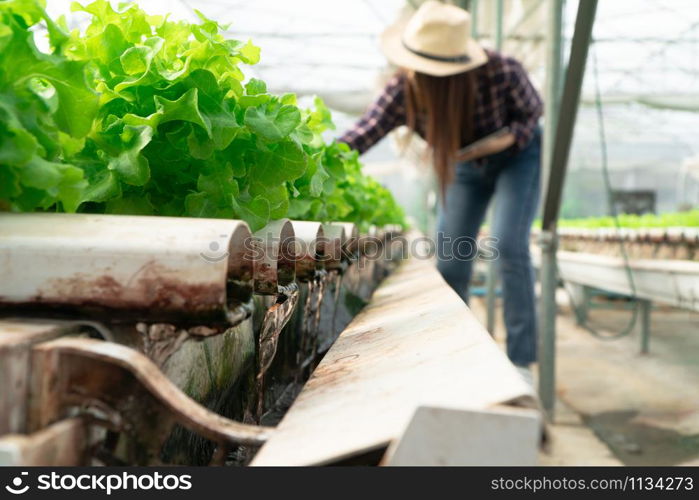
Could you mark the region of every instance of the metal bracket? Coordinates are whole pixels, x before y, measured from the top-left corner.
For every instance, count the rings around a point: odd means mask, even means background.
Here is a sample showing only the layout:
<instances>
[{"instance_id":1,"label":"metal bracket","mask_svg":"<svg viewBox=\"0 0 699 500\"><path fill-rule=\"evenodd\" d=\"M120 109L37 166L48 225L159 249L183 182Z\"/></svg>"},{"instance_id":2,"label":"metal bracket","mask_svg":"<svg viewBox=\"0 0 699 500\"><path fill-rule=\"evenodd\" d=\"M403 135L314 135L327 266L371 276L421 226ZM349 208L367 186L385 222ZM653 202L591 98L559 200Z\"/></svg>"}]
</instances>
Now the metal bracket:
<instances>
[{"instance_id":1,"label":"metal bracket","mask_svg":"<svg viewBox=\"0 0 699 500\"><path fill-rule=\"evenodd\" d=\"M558 246L558 235L556 231L546 230L541 230L538 235L537 241L540 248L543 252L547 252L556 251Z\"/></svg>"},{"instance_id":2,"label":"metal bracket","mask_svg":"<svg viewBox=\"0 0 699 500\"><path fill-rule=\"evenodd\" d=\"M219 445L214 458L222 463L229 448L240 445L261 446L272 432L272 428L249 425L230 420L210 411L190 398L161 373L156 365L141 353L122 345L89 339L61 338L36 345L32 350L32 375L28 418L30 431L36 431L69 416L83 414L98 420L106 428L119 434L124 433L130 437L120 450L128 463L143 464L160 463L162 447L177 424Z\"/></svg>"},{"instance_id":3,"label":"metal bracket","mask_svg":"<svg viewBox=\"0 0 699 500\"><path fill-rule=\"evenodd\" d=\"M638 299L641 315L641 354L648 354L650 350L650 339L651 333L650 322L650 318L652 307L652 301L643 299Z\"/></svg>"}]
</instances>

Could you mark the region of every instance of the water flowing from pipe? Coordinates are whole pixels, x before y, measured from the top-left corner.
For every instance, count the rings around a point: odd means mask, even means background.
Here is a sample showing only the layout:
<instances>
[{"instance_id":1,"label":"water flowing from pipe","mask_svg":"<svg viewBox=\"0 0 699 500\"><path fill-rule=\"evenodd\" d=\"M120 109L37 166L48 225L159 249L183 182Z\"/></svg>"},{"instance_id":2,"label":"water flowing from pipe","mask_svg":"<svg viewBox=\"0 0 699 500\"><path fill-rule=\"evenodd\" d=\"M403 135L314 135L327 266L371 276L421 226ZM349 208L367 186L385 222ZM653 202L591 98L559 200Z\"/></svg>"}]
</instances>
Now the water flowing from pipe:
<instances>
[{"instance_id":1,"label":"water flowing from pipe","mask_svg":"<svg viewBox=\"0 0 699 500\"><path fill-rule=\"evenodd\" d=\"M282 330L292 316L299 297L298 287L295 283L280 292L275 304L266 311L261 327L258 342L258 363L256 379L257 397L257 409L256 414L258 421L261 417L264 409L265 375L272 363L276 354L279 337Z\"/></svg>"}]
</instances>

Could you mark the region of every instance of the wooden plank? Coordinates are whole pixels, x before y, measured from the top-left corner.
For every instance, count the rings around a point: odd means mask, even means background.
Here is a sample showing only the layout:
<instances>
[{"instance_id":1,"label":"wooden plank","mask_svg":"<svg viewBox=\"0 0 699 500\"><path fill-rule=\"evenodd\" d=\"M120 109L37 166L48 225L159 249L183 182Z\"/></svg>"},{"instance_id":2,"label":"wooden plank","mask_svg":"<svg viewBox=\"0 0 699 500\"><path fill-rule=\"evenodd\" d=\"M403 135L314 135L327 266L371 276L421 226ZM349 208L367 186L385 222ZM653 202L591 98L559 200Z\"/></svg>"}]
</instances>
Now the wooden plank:
<instances>
[{"instance_id":1,"label":"wooden plank","mask_svg":"<svg viewBox=\"0 0 699 500\"><path fill-rule=\"evenodd\" d=\"M421 406L458 409L480 409L513 401L532 407L536 406L533 390L523 380L501 350L460 299L442 279L431 261L408 259L376 291L369 305L354 319L331 348L275 431L253 460L252 465L302 465L325 464L388 444L402 435L415 410Z\"/></svg>"}]
</instances>

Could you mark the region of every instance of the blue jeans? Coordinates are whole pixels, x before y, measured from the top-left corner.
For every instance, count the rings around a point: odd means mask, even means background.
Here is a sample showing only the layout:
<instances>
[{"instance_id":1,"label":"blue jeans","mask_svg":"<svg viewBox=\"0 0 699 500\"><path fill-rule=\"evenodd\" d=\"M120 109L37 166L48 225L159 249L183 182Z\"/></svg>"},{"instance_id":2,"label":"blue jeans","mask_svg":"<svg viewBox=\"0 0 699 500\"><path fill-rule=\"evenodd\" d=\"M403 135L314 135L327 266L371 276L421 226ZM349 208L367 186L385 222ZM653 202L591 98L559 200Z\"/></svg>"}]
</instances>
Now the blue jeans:
<instances>
[{"instance_id":1,"label":"blue jeans","mask_svg":"<svg viewBox=\"0 0 699 500\"><path fill-rule=\"evenodd\" d=\"M455 179L448 188L439 219L438 252L438 268L447 283L467 302L473 262L476 255L476 246L470 245L465 248L457 242L474 241L484 220L490 199L495 199L495 211L491 235L498 254L496 264L502 283L505 325L507 332L507 353L511 361L518 365L528 365L536 360L536 303L534 289L534 274L529 251L530 228L537 211L540 190L541 134L538 129L536 135L522 151L510 149L487 158L484 166L469 162L456 165Z\"/></svg>"}]
</instances>

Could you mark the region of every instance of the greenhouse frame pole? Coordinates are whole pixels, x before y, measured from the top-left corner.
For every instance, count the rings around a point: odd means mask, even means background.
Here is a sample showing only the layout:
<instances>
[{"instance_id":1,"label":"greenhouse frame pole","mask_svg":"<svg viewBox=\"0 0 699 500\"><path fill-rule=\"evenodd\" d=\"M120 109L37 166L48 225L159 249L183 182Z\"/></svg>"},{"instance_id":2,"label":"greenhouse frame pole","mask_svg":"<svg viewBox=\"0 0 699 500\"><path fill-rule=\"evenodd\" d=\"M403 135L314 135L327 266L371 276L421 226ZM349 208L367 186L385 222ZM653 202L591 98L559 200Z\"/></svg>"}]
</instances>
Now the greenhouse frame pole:
<instances>
[{"instance_id":1,"label":"greenhouse frame pole","mask_svg":"<svg viewBox=\"0 0 699 500\"><path fill-rule=\"evenodd\" d=\"M471 15L471 35L474 39L478 39L479 34L478 31L478 16L479 10L478 8L479 4L478 0L470 0L469 5L469 11Z\"/></svg>"},{"instance_id":2,"label":"greenhouse frame pole","mask_svg":"<svg viewBox=\"0 0 699 500\"><path fill-rule=\"evenodd\" d=\"M548 37L545 100L545 118L543 138L544 148L543 147L542 175L543 191L545 192L548 179L555 134L557 113L559 109L561 87L563 76L563 49L562 45L563 15L565 0L548 0Z\"/></svg>"},{"instance_id":3,"label":"greenhouse frame pole","mask_svg":"<svg viewBox=\"0 0 699 500\"><path fill-rule=\"evenodd\" d=\"M496 261L492 260L488 262L486 281L486 330L494 336L495 330L496 317L495 319L496 305L497 277ZM502 51L503 42L504 0L496 0L495 15L495 46L497 51ZM494 201L491 205L489 217L491 231L494 227L494 220L495 204Z\"/></svg>"},{"instance_id":4,"label":"greenhouse frame pole","mask_svg":"<svg viewBox=\"0 0 699 500\"><path fill-rule=\"evenodd\" d=\"M468 11L470 10L471 4L476 0L456 0L454 3L461 8Z\"/></svg>"},{"instance_id":5,"label":"greenhouse frame pole","mask_svg":"<svg viewBox=\"0 0 699 500\"><path fill-rule=\"evenodd\" d=\"M496 50L501 51L503 44L503 30L504 8L504 0L496 0L495 15L495 44Z\"/></svg>"},{"instance_id":6,"label":"greenhouse frame pole","mask_svg":"<svg viewBox=\"0 0 699 500\"><path fill-rule=\"evenodd\" d=\"M560 210L561 198L574 130L589 47L591 40L598 0L585 0L579 2L575 27L560 105L546 186L543 209L542 227L539 244L541 249L541 296L539 324L539 393L543 407L550 419L553 419L555 407L555 367L556 307L555 296L557 284L556 267L557 233L557 221Z\"/></svg>"}]
</instances>

